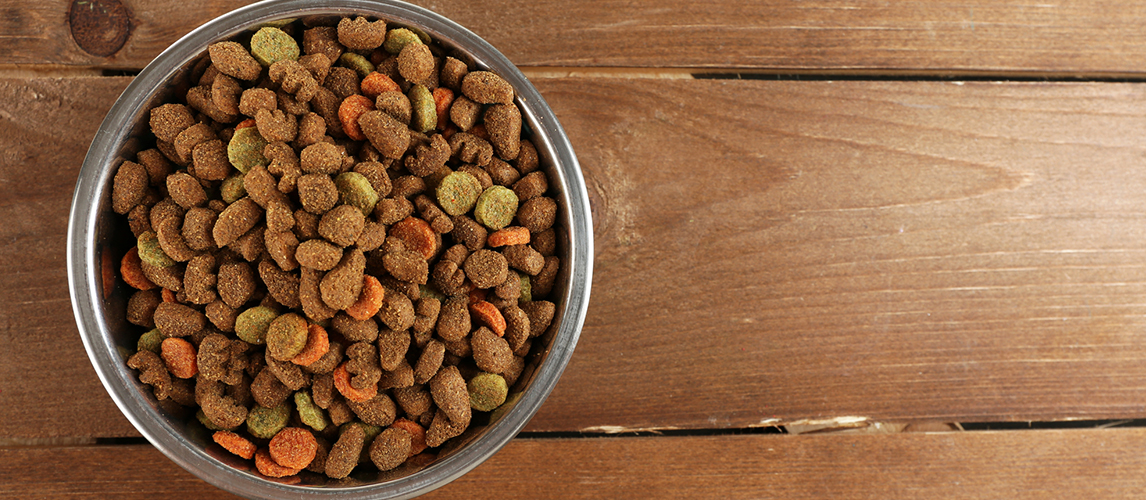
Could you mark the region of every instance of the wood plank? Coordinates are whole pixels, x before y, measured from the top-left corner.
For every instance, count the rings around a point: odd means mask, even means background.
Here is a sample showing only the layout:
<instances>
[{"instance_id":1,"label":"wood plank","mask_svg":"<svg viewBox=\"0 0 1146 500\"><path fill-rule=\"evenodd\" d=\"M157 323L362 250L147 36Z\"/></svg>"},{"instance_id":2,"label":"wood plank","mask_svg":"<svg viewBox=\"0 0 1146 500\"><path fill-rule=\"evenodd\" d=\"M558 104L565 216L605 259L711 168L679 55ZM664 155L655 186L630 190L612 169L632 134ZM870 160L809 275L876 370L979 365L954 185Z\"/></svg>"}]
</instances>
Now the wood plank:
<instances>
[{"instance_id":1,"label":"wood plank","mask_svg":"<svg viewBox=\"0 0 1146 500\"><path fill-rule=\"evenodd\" d=\"M106 394L86 355L72 316L66 273L66 234L72 193L86 150L106 112L131 79L120 77L112 78L0 80L0 137L0 222L0 304L0 415L13 425L0 433L0 437L105 436L138 435Z\"/></svg>"},{"instance_id":2,"label":"wood plank","mask_svg":"<svg viewBox=\"0 0 1146 500\"><path fill-rule=\"evenodd\" d=\"M1106 429L1100 430L1020 431L855 436L835 435L801 436L772 435L559 439L517 439L472 472L422 498L701 498L842 499L949 498L1137 498L1146 492L1146 460L1140 451L1146 444L1146 429ZM236 498L193 477L148 445L0 449L0 477L8 478L0 498Z\"/></svg>"},{"instance_id":3,"label":"wood plank","mask_svg":"<svg viewBox=\"0 0 1146 500\"><path fill-rule=\"evenodd\" d=\"M1146 120L1146 93L1141 85L1114 83L1064 84L1015 83L660 81L604 79L540 79L537 84L559 115L579 154L593 201L597 242L594 291L585 330L564 379L527 429L534 431L747 427L806 419L851 417L887 421L964 421L1141 418L1146 377L1144 229L1146 172L1139 168ZM62 243L66 211L75 172L92 129L125 80L74 79L9 81L2 88L7 102L22 102L5 115L0 180L0 207L11 224L0 225L0 265L13 271L0 277L0 419L19 424L0 431L11 437L133 435L95 380L68 314ZM47 115L56 127L32 128ZM50 374L68 374L63 388Z\"/></svg>"},{"instance_id":4,"label":"wood plank","mask_svg":"<svg viewBox=\"0 0 1146 500\"><path fill-rule=\"evenodd\" d=\"M581 67L667 67L791 71L951 73L1030 73L1107 75L1140 74L1146 65L1146 42L1138 29L1146 20L1146 6L1123 0L1070 0L1038 4L1016 1L969 0L892 4L875 0L856 0L845 4L829 1L740 0L707 4L683 1L649 3L600 0L571 3L558 0L538 0L525 10L510 2L477 4L458 0L416 2L446 16L486 38L518 65ZM0 56L0 64L69 64L119 68L140 68L180 36L216 16L250 1L124 1L133 28L123 47L108 58L87 53L77 45L67 23L70 1L56 0L32 3L4 0L0 2L0 27L7 49Z\"/></svg>"}]
</instances>

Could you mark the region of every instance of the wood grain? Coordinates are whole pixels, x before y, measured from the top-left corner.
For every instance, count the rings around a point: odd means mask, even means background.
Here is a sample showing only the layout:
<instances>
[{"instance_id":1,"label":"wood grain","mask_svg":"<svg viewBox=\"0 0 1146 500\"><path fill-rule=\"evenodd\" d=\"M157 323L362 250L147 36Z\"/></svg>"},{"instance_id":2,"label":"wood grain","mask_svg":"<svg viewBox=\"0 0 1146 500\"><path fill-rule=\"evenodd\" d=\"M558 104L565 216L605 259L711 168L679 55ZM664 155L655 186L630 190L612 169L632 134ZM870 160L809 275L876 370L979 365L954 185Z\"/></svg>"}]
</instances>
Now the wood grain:
<instances>
[{"instance_id":1,"label":"wood grain","mask_svg":"<svg viewBox=\"0 0 1146 500\"><path fill-rule=\"evenodd\" d=\"M911 434L872 436L819 435L815 436L755 435L730 436L560 439L517 439L466 476L422 497L428 499L473 498L757 498L781 499L1050 498L1138 498L1146 491L1141 479L1146 463L1140 450L1146 445L1146 431L1139 429ZM0 498L236 498L191 476L148 445L0 449L0 477L10 478Z\"/></svg>"},{"instance_id":2,"label":"wood grain","mask_svg":"<svg viewBox=\"0 0 1146 500\"><path fill-rule=\"evenodd\" d=\"M1140 418L1146 411L1141 395L1146 386L1146 241L1146 170L1142 169L1146 99L1142 85L1114 83L1062 84L1014 83L662 81L601 79L542 79L536 83L559 116L579 155L592 198L597 242L593 295L583 335L564 377L527 430L545 431L747 427L813 419L849 417L882 421L964 421ZM62 245L69 194L91 130L126 80L75 79L7 81L3 97L17 103L4 118L2 177L4 219L18 222L0 225L0 277L0 419L17 424L0 432L21 438L49 435L109 436L133 434L93 377L67 308Z\"/></svg>"},{"instance_id":3,"label":"wood grain","mask_svg":"<svg viewBox=\"0 0 1146 500\"><path fill-rule=\"evenodd\" d=\"M452 19L485 38L518 65L578 67L662 67L788 71L951 73L1093 75L1138 75L1146 65L1146 42L1139 29L1146 20L1146 6L1123 0L1070 0L1038 4L984 0L901 3L861 0L844 3L826 1L739 0L709 4L680 1L651 3L598 0L572 3L556 0L538 0L523 10L514 2L414 1ZM0 56L0 64L65 64L119 68L141 68L172 42L209 19L250 2L246 0L123 1L132 18L132 31L124 47L110 57L96 57L81 50L67 29L68 0L51 0L33 3L5 0L0 1L0 35L7 48Z\"/></svg>"}]
</instances>

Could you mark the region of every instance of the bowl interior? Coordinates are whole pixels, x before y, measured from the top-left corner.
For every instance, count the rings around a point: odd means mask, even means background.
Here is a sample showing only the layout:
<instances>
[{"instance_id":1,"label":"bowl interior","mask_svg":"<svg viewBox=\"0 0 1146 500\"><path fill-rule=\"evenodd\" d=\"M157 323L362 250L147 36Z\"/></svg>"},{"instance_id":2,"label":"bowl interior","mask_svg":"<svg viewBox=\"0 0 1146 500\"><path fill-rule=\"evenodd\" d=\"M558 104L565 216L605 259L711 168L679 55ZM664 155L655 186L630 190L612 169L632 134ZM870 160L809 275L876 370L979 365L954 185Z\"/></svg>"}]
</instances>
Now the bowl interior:
<instances>
[{"instance_id":1,"label":"bowl interior","mask_svg":"<svg viewBox=\"0 0 1146 500\"><path fill-rule=\"evenodd\" d=\"M458 25L427 10L400 2L333 1L329 2L286 1L258 3L214 19L176 42L140 73L114 105L96 135L81 170L73 201L68 240L68 267L74 312L89 356L108 393L135 427L169 458L208 482L244 496L289 498L316 497L395 498L415 496L458 477L488 458L524 427L552 389L568 361L584 321L592 269L592 227L584 181L567 137L542 97L514 65L488 43ZM190 77L205 58L207 44L226 39L240 39L267 22L311 16L340 16L349 14L385 19L388 24L421 28L450 55L466 62L473 68L494 70L514 86L524 122L523 136L532 140L551 182L551 191L559 206L555 226L562 267L550 299L558 306L549 331L535 341L523 374L511 389L508 402L489 416L474 419L466 433L443 446L435 460L426 464L407 464L389 472L361 471L342 481L327 481L324 476L302 474L302 484L286 485L245 470L248 466L211 443L210 433L185 411L171 405L159 404L124 361L133 353L141 329L126 322L123 312L131 290L116 278L118 260L134 241L122 218L111 211L111 184L116 169L124 160L134 160L136 152L155 146L145 117L152 107L177 100L173 96L191 86Z\"/></svg>"}]
</instances>

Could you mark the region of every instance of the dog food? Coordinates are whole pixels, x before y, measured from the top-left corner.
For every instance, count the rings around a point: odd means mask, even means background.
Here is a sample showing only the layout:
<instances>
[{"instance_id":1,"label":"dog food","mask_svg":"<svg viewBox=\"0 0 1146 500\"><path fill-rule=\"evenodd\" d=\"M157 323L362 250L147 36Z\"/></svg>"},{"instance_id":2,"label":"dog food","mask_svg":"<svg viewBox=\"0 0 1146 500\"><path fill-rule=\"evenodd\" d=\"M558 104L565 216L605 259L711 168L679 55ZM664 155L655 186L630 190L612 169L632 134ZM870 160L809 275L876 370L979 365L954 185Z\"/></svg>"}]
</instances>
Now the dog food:
<instances>
[{"instance_id":1,"label":"dog food","mask_svg":"<svg viewBox=\"0 0 1146 500\"><path fill-rule=\"evenodd\" d=\"M257 473L289 483L344 479L358 472L428 464L442 445L466 431L478 412L496 412L524 370L533 340L547 331L557 308L549 297L561 267L554 229L558 207L534 145L522 136L522 118L512 86L498 74L468 66L419 30L363 17L311 18L263 26L245 38L211 44L182 95L152 109L146 118L154 147L121 164L113 180L112 205L136 239L120 260L120 277L131 292L124 316L140 333L128 364L156 397L187 408L193 424L206 426L214 443L247 462Z\"/></svg>"}]
</instances>

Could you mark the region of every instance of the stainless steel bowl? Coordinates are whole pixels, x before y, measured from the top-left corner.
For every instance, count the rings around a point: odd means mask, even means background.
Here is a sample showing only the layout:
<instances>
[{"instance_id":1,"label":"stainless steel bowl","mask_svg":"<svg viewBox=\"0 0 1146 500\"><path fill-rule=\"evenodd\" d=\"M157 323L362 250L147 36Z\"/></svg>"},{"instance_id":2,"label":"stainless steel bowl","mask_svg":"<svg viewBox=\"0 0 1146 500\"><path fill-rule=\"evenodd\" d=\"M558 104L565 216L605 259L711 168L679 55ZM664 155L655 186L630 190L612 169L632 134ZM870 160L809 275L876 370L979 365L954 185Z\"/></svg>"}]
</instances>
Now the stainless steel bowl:
<instances>
[{"instance_id":1,"label":"stainless steel bowl","mask_svg":"<svg viewBox=\"0 0 1146 500\"><path fill-rule=\"evenodd\" d=\"M584 180L568 138L542 96L507 58L479 37L459 25L428 10L395 0L341 0L319 1L264 1L229 13L204 24L166 49L135 78L110 110L92 142L77 180L70 216L67 254L70 291L75 317L90 360L108 393L131 423L166 456L205 481L236 494L257 498L408 498L437 488L469 471L494 454L524 427L552 390L568 362L583 324L590 293L593 249L591 216ZM557 313L550 329L535 345L524 374L511 391L511 400L487 422L477 422L462 436L447 444L433 463L332 484L285 485L227 465L207 451L207 434L193 432L187 422L162 409L125 362L139 333L124 320L124 307L130 291L113 281L105 283L105 269L118 267L115 258L130 246L130 233L124 231L124 221L111 210L110 195L114 173L120 164L148 145L147 110L169 98L204 54L209 43L234 37L268 22L312 15L348 15L376 16L394 24L419 27L457 57L501 75L514 86L525 123L523 134L532 140L556 190L558 245L563 269L554 290Z\"/></svg>"}]
</instances>

